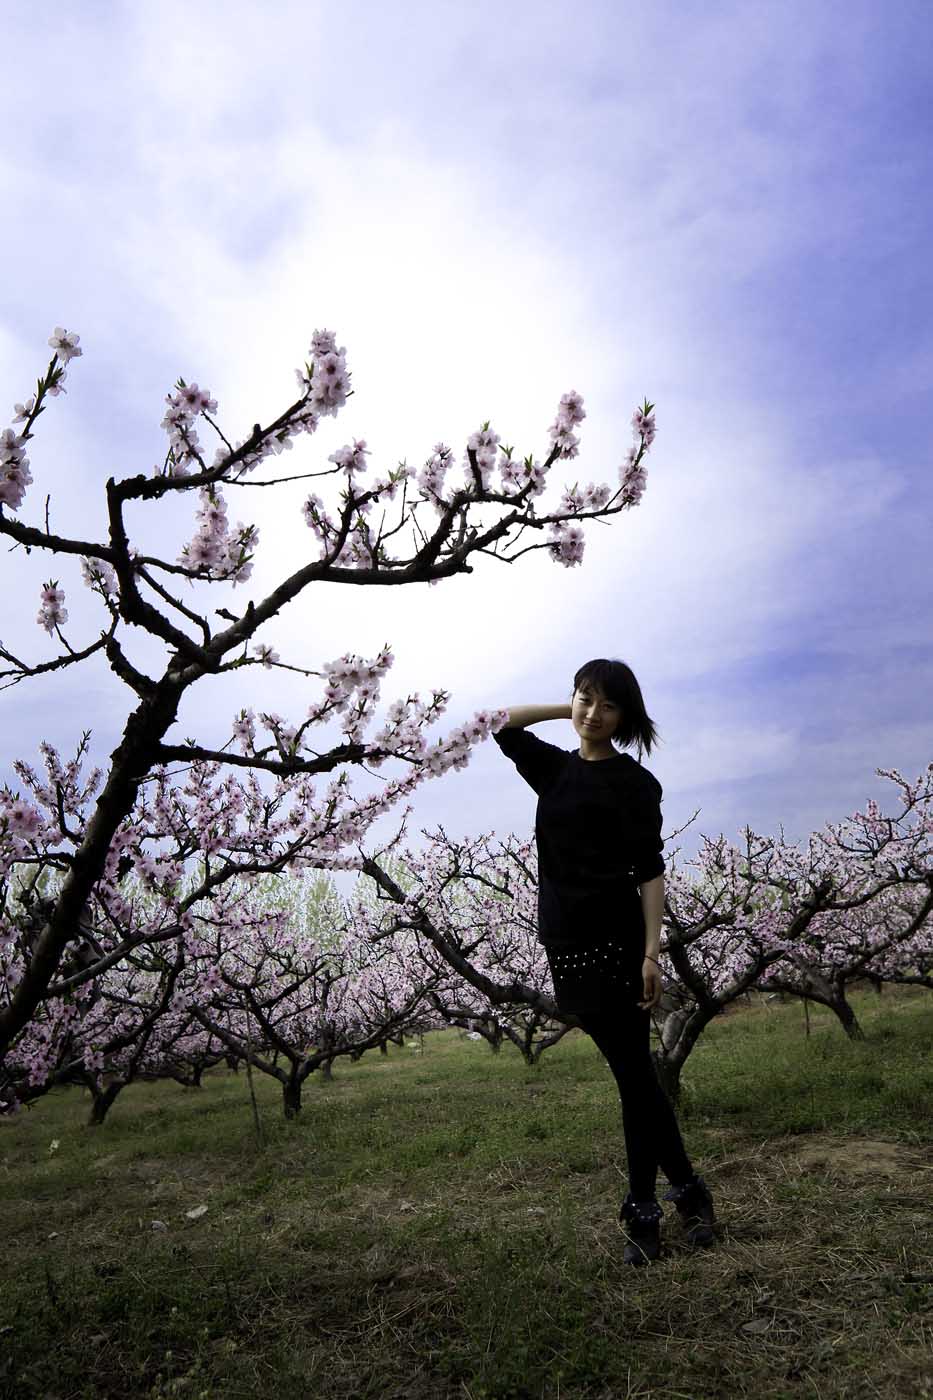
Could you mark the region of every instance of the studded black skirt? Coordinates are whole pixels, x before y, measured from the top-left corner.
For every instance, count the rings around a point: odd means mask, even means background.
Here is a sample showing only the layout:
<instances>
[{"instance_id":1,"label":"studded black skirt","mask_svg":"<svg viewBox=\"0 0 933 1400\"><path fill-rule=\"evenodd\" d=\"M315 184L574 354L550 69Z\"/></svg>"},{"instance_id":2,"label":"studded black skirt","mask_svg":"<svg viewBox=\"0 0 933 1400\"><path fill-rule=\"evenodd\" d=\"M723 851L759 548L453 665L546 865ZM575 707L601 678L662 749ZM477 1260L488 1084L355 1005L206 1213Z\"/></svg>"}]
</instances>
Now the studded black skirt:
<instances>
[{"instance_id":1,"label":"studded black skirt","mask_svg":"<svg viewBox=\"0 0 933 1400\"><path fill-rule=\"evenodd\" d=\"M551 973L556 1003L560 1009L572 1014L583 1014L587 1011L602 1012L630 1008L643 998L643 985L641 959L630 947L609 936L584 946L565 948L546 945L545 950Z\"/></svg>"}]
</instances>

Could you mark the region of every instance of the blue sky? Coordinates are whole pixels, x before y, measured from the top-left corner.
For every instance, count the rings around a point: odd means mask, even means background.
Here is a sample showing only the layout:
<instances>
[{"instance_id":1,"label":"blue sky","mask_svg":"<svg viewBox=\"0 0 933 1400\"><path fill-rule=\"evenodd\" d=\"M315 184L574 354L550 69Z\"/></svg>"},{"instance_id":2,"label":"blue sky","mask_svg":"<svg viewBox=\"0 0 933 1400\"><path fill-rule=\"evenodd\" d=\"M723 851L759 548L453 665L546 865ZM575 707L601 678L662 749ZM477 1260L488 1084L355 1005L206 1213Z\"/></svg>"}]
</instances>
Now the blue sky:
<instances>
[{"instance_id":1,"label":"blue sky","mask_svg":"<svg viewBox=\"0 0 933 1400\"><path fill-rule=\"evenodd\" d=\"M330 327L347 350L355 397L283 463L320 470L335 447L364 436L375 475L404 458L420 466L440 438L461 458L466 436L488 418L505 441L542 459L560 394L576 388L587 406L579 459L554 467L542 506L575 480L616 483L636 403L651 398L658 426L641 507L587 528L583 566L568 570L535 553L510 566L480 556L473 574L428 589L313 588L264 635L289 660L312 669L348 650L371 657L388 641L396 656L381 701L444 687L452 698L438 734L485 707L568 700L574 670L591 656L621 657L634 668L663 741L646 763L663 783L666 832L700 814L678 842L683 860L695 854L700 832L736 838L743 825L797 839L875 798L891 806L895 790L873 770L894 767L913 780L933 757L930 531L931 503L933 12L923 3L513 3L174 4L4 8L7 109L0 159L7 196L0 316L0 372L9 414L32 389L55 324L79 331L85 353L37 426L24 519L39 519L49 492L53 529L102 537L106 476L147 472L164 456L163 401L178 375L210 387L231 438L284 408L314 329ZM130 695L97 663L0 693L4 776L45 737L67 749L87 727L100 760L116 745ZM468 766L418 790L408 839L441 823L451 833L531 831L535 798L491 742ZM2 643L37 662L55 653L34 620L40 584L53 572L66 588L73 647L95 636L100 621L72 563L58 565L5 553ZM291 676L254 670L191 692L178 731L222 742L241 704L303 718L308 687ZM299 514L302 486L230 496L230 515L260 525L260 552L246 595L260 597L313 543ZM137 518L141 541L172 558L193 532L193 504ZM567 749L576 743L570 721L537 726L540 736Z\"/></svg>"}]
</instances>

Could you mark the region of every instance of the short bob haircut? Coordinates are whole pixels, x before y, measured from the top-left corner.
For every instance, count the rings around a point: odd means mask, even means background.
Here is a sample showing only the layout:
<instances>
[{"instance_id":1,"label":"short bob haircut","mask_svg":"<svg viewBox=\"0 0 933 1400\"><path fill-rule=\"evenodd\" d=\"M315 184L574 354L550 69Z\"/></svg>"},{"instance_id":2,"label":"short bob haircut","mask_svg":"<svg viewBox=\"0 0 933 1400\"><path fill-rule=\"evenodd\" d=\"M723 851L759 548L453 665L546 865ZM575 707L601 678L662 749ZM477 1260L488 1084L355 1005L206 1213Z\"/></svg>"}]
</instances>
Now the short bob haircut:
<instances>
[{"instance_id":1,"label":"short bob haircut","mask_svg":"<svg viewBox=\"0 0 933 1400\"><path fill-rule=\"evenodd\" d=\"M584 682L588 682L607 699L617 704L621 710L620 721L610 741L623 749L637 740L639 762L643 751L648 754L658 739L656 727L647 713L639 684L631 668L624 662L614 659L598 658L588 662L575 673L573 685L574 692L581 688Z\"/></svg>"}]
</instances>

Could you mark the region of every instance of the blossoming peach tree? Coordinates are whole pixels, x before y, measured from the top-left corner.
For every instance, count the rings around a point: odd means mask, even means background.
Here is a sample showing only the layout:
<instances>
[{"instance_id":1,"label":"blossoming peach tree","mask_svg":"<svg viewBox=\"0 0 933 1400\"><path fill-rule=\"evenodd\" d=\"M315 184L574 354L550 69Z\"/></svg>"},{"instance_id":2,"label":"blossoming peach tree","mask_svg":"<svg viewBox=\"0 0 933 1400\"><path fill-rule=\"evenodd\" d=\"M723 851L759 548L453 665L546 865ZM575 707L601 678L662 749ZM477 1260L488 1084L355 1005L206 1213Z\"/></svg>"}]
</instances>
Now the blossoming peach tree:
<instances>
[{"instance_id":1,"label":"blossoming peach tree","mask_svg":"<svg viewBox=\"0 0 933 1400\"><path fill-rule=\"evenodd\" d=\"M866 978L879 988L886 982L933 985L933 763L925 771L915 782L909 782L895 769L877 769L876 773L896 785L900 811L884 815L874 799L840 823L831 823L810 837L807 911L812 911L805 937L786 949L786 956L771 963L757 983L761 991L775 990L818 1002L832 1010L851 1040L865 1037L845 990L854 982ZM759 867L755 905L770 918L775 910L781 918L789 906L788 884L779 878L769 851L764 861L756 854ZM753 838L763 851L762 838ZM797 867L805 864L798 853Z\"/></svg>"},{"instance_id":2,"label":"blossoming peach tree","mask_svg":"<svg viewBox=\"0 0 933 1400\"><path fill-rule=\"evenodd\" d=\"M896 785L901 810L885 816L872 798L864 809L811 835L805 848L744 828L741 846L702 835L699 855L679 869L668 852L665 876L665 908L660 955L664 995L655 1016L658 1040L652 1056L661 1082L671 1099L678 1098L683 1067L707 1025L752 989L782 988L823 1001L835 1012L848 1036L858 1036L858 1024L844 993L848 983L871 974L883 980L926 982L933 962L933 762L916 782L907 782L896 769L875 771ZM472 1013L510 1026L509 1036L524 1050L519 1031L555 1020L565 1028L579 1022L553 1005L546 968L534 941L537 864L533 847L511 835L496 844L486 834L455 842L440 828L421 852L403 848L404 882L370 858L359 866L388 901L385 911L353 910L353 924L373 942L410 931L422 957L429 948L455 975L427 997L453 1019ZM451 891L468 888L472 897L452 904ZM553 1043L551 1030L539 1044Z\"/></svg>"},{"instance_id":3,"label":"blossoming peach tree","mask_svg":"<svg viewBox=\"0 0 933 1400\"><path fill-rule=\"evenodd\" d=\"M379 883L362 873L344 911L347 926L372 946L388 942L398 960L422 981L425 1001L436 1014L439 1023L467 1028L497 1051L506 1040L515 1045L529 1066L538 1066L543 1052L556 1044L579 1020L555 1007L545 950L537 938L537 899L536 862L533 843L509 834L504 841L493 841L494 832L455 842L440 826L421 853L405 849L405 859L379 857ZM389 915L378 905L392 889L404 893L404 904L417 911L413 921L399 915L389 894Z\"/></svg>"},{"instance_id":4,"label":"blossoming peach tree","mask_svg":"<svg viewBox=\"0 0 933 1400\"><path fill-rule=\"evenodd\" d=\"M366 441L357 439L331 454L332 469L301 474L345 479L336 513L312 490L301 512L318 545L317 556L285 576L262 599L249 598L237 612L200 603L210 586L248 583L258 542L256 526L228 520L227 493L296 479L277 475L272 460L343 407L352 391L345 350L329 330L315 331L306 363L296 371L299 397L277 417L236 442L224 435L211 393L180 378L165 400L166 455L152 473L106 480L99 538L77 539L24 516L33 483L27 449L39 416L63 391L71 362L82 354L78 334L56 327L48 367L0 437L0 532L17 548L41 551L51 559L36 618L59 652L45 661L19 656L0 641L0 680L7 686L30 683L101 653L131 698L122 734L106 765L82 777L88 735L67 764L45 744L46 779L19 761L20 790L4 787L0 801L0 1107L12 1108L37 1089L14 1050L40 1008L57 999L59 1009L140 946L173 940L183 962L210 956L206 932L225 886L293 868L362 868L362 840L373 821L409 796L421 782L467 765L471 749L506 721L506 712L485 710L431 745L424 733L446 710L448 692L393 701L381 726L367 734L393 656L388 644L370 660L349 653L302 674L325 682L296 721L245 707L232 716L229 741L218 747L173 735L181 701L204 678L251 666L286 666L259 631L317 582L387 587L429 582L472 571L475 553L509 563L538 548L564 568L580 564L584 546L582 520L615 515L638 504L647 483L643 461L656 432L648 400L633 415L634 442L618 470L618 483L567 487L553 512L535 512L555 462L576 457L584 404L574 390L561 398L545 460L517 459L486 421L467 441L458 482L451 448L439 441L419 472L404 462L386 475L366 481ZM130 510L190 493L197 500L195 532L172 558L145 553L131 539ZM99 635L73 645L63 631L68 620L65 570L77 563L105 619ZM376 794L358 798L350 789L347 770L360 765L377 772L392 758L409 769ZM338 714L345 741L320 753L312 746L313 728ZM128 627L146 635L158 664L133 659L124 644ZM129 877L157 899L141 921ZM399 520L390 528L373 511L398 498ZM390 553L390 541L410 524L410 543L399 557ZM480 505L496 509L496 519L478 524L470 512ZM211 457L200 441L203 424L219 439ZM524 531L547 535L518 549ZM322 794L315 783L336 771ZM184 879L195 862L199 878Z\"/></svg>"}]
</instances>

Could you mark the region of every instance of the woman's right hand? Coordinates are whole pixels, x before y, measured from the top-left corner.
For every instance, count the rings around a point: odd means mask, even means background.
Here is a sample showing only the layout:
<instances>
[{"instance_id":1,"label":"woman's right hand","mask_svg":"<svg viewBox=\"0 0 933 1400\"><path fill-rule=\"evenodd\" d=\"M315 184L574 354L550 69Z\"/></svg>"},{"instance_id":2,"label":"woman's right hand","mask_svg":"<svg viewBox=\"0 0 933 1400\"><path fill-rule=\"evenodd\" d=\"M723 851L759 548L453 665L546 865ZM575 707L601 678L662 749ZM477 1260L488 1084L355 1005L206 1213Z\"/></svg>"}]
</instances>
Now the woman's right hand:
<instances>
[{"instance_id":1,"label":"woman's right hand","mask_svg":"<svg viewBox=\"0 0 933 1400\"><path fill-rule=\"evenodd\" d=\"M642 969L642 976L644 999L638 1002L640 1009L650 1010L659 1004L662 993L662 983L660 971L653 959L647 957L643 960Z\"/></svg>"}]
</instances>

